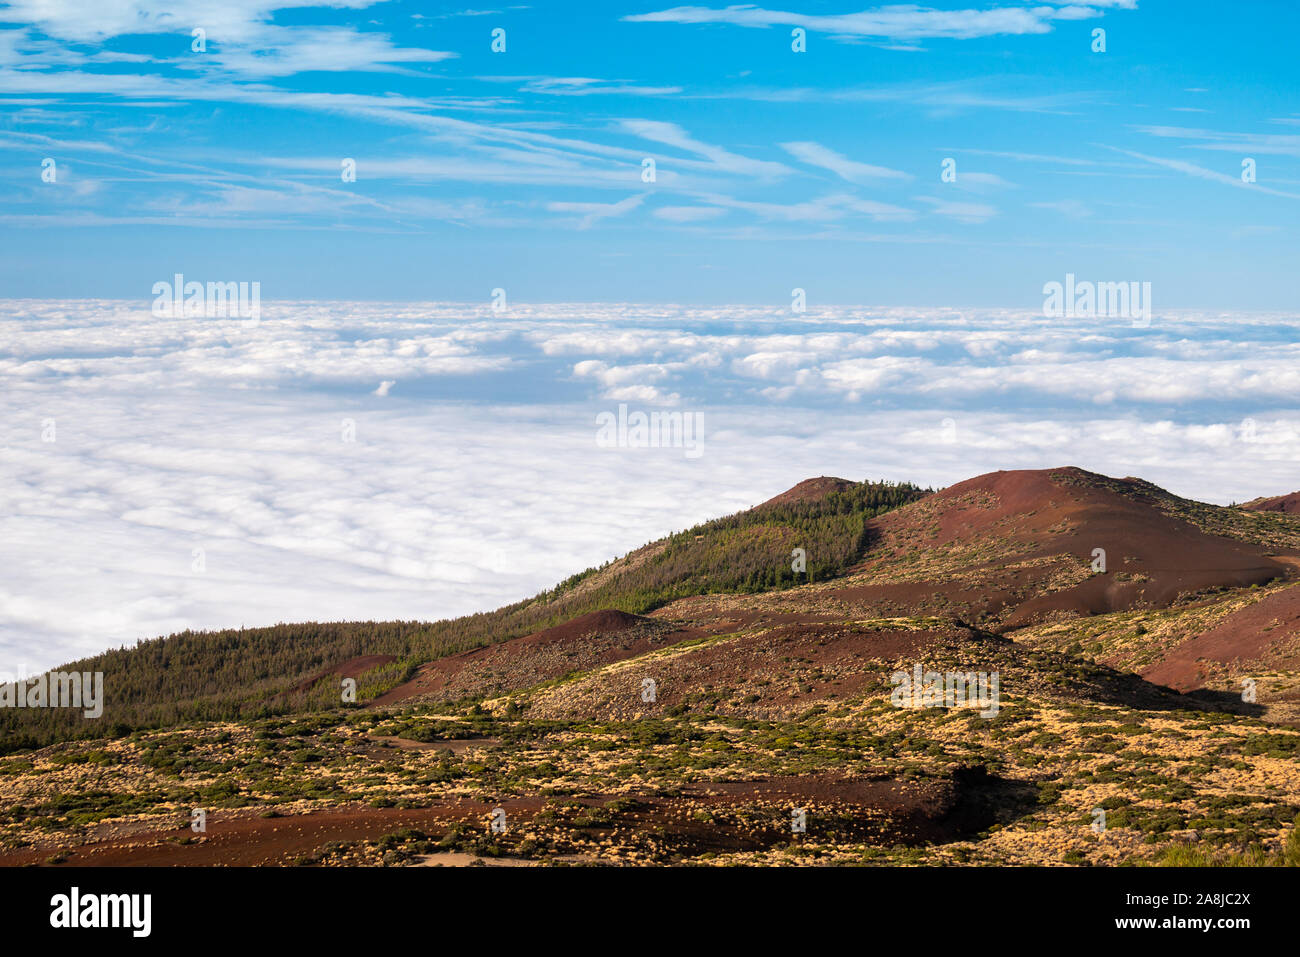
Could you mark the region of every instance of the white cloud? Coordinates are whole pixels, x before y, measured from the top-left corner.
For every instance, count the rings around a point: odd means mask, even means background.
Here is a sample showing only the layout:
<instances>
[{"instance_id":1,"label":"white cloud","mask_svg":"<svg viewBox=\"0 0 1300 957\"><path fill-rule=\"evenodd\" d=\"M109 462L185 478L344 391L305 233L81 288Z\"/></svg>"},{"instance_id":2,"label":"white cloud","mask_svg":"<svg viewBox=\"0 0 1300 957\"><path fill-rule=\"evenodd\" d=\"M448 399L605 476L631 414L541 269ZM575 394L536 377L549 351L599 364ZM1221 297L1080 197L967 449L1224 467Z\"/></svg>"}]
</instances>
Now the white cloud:
<instances>
[{"instance_id":1,"label":"white cloud","mask_svg":"<svg viewBox=\"0 0 1300 957\"><path fill-rule=\"evenodd\" d=\"M982 172L970 172L963 169L954 184L959 188L973 188L977 190L983 190L993 188L1014 188L1014 184L995 174Z\"/></svg>"},{"instance_id":2,"label":"white cloud","mask_svg":"<svg viewBox=\"0 0 1300 957\"><path fill-rule=\"evenodd\" d=\"M219 5L200 0L115 0L12 0L0 9L0 21L38 28L43 35L74 44L99 44L125 35L175 35L174 53L162 58L177 68L207 72L222 71L246 77L285 76L306 71L394 71L401 64L437 62L456 56L451 52L395 47L387 36L340 26L302 25L287 27L273 23L279 10L365 9L379 0L224 0ZM11 62L18 46L26 47L26 56L58 57L69 63L93 62L104 55L89 56L69 47L44 46L25 29L4 32L7 50L0 61ZM191 51L191 32L201 28L208 48L202 52Z\"/></svg>"},{"instance_id":3,"label":"white cloud","mask_svg":"<svg viewBox=\"0 0 1300 957\"><path fill-rule=\"evenodd\" d=\"M1053 211L1072 219L1081 219L1091 217L1094 211L1091 206L1082 201L1074 199L1030 203L1031 207Z\"/></svg>"},{"instance_id":4,"label":"white cloud","mask_svg":"<svg viewBox=\"0 0 1300 957\"><path fill-rule=\"evenodd\" d=\"M521 89L525 92L564 96L623 95L650 96L668 96L683 92L680 86L664 86L654 87L622 82L609 82L594 78L580 77L528 77L519 79L524 81Z\"/></svg>"},{"instance_id":5,"label":"white cloud","mask_svg":"<svg viewBox=\"0 0 1300 957\"><path fill-rule=\"evenodd\" d=\"M780 144L783 149L802 162L829 170L849 182L860 183L883 179L907 180L911 178L910 174L885 167L872 165L854 161L832 150L814 142L787 142Z\"/></svg>"},{"instance_id":6,"label":"white cloud","mask_svg":"<svg viewBox=\"0 0 1300 957\"><path fill-rule=\"evenodd\" d=\"M1164 138L1199 141L1191 145L1199 149L1240 153L1244 155L1259 153L1288 155L1300 157L1300 134L1266 134L1216 131L1203 129L1154 125L1139 125L1134 128L1148 135ZM1281 123L1296 122L1293 120L1274 120Z\"/></svg>"},{"instance_id":7,"label":"white cloud","mask_svg":"<svg viewBox=\"0 0 1300 957\"><path fill-rule=\"evenodd\" d=\"M900 479L943 485L989 470L1075 464L1116 475L1139 474L1183 494L1220 502L1294 490L1300 451L1300 337L1292 315L1158 315L1147 330L1112 320L1057 320L1006 310L835 308L790 318L787 308L696 308L591 304L520 307L504 330L485 304L264 303L261 326L155 318L140 303L0 301L0 494L7 503L0 524L0 670L37 669L108 647L178 630L332 619L431 619L497 607L680 527L757 503L813 474ZM668 450L597 450L595 415L620 403L704 412L706 453L694 460ZM504 375L530 397L524 405L499 399ZM955 443L944 441L947 418L956 421ZM194 549L202 549L206 571L194 572ZM375 383L402 382L378 396ZM41 441L51 421L56 441Z\"/></svg>"},{"instance_id":8,"label":"white cloud","mask_svg":"<svg viewBox=\"0 0 1300 957\"><path fill-rule=\"evenodd\" d=\"M1099 16L1098 7L1136 8L1136 0L1104 0L1086 5L999 7L984 9L941 10L914 5L888 5L860 12L832 15L816 15L768 10L752 5L733 5L720 9L695 6L681 6L655 12L625 16L624 21L687 24L723 23L752 28L780 26L800 27L840 38L876 38L884 40L916 40L936 38L969 39L1000 35L1044 34L1051 31L1053 19L1076 20Z\"/></svg>"},{"instance_id":9,"label":"white cloud","mask_svg":"<svg viewBox=\"0 0 1300 957\"><path fill-rule=\"evenodd\" d=\"M765 220L793 223L831 223L845 219L852 213L865 215L876 221L907 221L915 218L915 213L905 208L843 194L834 194L794 203L778 203L738 199L721 194L705 193L698 198L715 206L744 211Z\"/></svg>"},{"instance_id":10,"label":"white cloud","mask_svg":"<svg viewBox=\"0 0 1300 957\"><path fill-rule=\"evenodd\" d=\"M1194 177L1248 190L1291 199L1300 199L1300 194L1275 189L1257 183L1247 183L1242 180L1240 175L1230 175L1181 160L1152 156L1132 151L1110 147L1116 151L1151 164L1178 171Z\"/></svg>"},{"instance_id":11,"label":"white cloud","mask_svg":"<svg viewBox=\"0 0 1300 957\"><path fill-rule=\"evenodd\" d=\"M623 216L640 206L645 198L645 194L637 194L614 203L568 202L551 202L546 205L547 211L577 215L577 227L584 230L599 221Z\"/></svg>"},{"instance_id":12,"label":"white cloud","mask_svg":"<svg viewBox=\"0 0 1300 957\"><path fill-rule=\"evenodd\" d=\"M935 214L948 217L966 223L982 223L996 215L998 210L989 204L944 200L934 197L920 197L921 201L929 204Z\"/></svg>"},{"instance_id":13,"label":"white cloud","mask_svg":"<svg viewBox=\"0 0 1300 957\"><path fill-rule=\"evenodd\" d=\"M620 129L649 141L656 142L704 157L711 166L721 171L768 178L784 176L792 171L786 165L770 161L756 160L736 154L718 146L697 140L676 124L662 121L641 119L626 119L619 122Z\"/></svg>"}]
</instances>

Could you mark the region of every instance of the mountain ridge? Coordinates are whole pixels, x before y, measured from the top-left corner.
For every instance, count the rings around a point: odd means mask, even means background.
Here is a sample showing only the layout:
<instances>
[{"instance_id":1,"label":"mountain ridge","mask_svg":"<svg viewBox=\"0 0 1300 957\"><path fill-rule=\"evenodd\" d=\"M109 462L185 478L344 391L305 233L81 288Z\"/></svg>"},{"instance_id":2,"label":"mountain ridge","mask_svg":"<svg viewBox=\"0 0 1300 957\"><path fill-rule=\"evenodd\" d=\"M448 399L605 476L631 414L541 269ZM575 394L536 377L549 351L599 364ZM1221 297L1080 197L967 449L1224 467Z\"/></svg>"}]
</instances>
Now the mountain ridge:
<instances>
[{"instance_id":1,"label":"mountain ridge","mask_svg":"<svg viewBox=\"0 0 1300 957\"><path fill-rule=\"evenodd\" d=\"M131 662L144 663L135 707L110 708L108 725L123 733L131 728L329 707L334 693L325 678L343 675L359 661L379 663L356 675L361 701L405 701L398 689L441 670L447 659L484 660L482 650L601 612L683 618L678 631L691 632L701 608L744 599L756 608L777 601L793 608L823 601L838 612L869 609L872 617L929 616L997 631L1030 628L1063 616L1089 616L1168 606L1202 590L1262 588L1293 573L1262 538L1285 538L1292 556L1300 556L1300 523L1286 514L1209 506L1180 498L1138 478L1115 479L1072 466L984 473L934 492L903 484L859 482L824 476L805 480L754 507L663 538L530 598L489 612L438 622L305 623L213 633L189 632L139 643L136 649L104 653L55 670L102 670L122 676ZM0 732L29 746L68 732L47 714L24 722L0 713ZM1106 549L1110 566L1104 575L1088 571L1093 548ZM793 571L790 555L800 547L807 554L808 572ZM173 699L145 697L160 685L175 688ZM734 568L742 560L757 569L742 577ZM546 665L534 674L554 679L556 666ZM237 694L221 697L225 682L237 682ZM211 656L216 655L216 675L204 674ZM30 731L43 718L50 722L41 734Z\"/></svg>"},{"instance_id":2,"label":"mountain ridge","mask_svg":"<svg viewBox=\"0 0 1300 957\"><path fill-rule=\"evenodd\" d=\"M1202 505L1148 483L1069 468L989 472L933 493L912 486L816 478L750 509L669 536L523 602L449 622L312 623L156 640L107 660L105 721L50 722L51 710L0 714L0 864L288 864L523 863L1118 864L1229 860L1300 864L1300 518L1280 512ZM187 813L207 809L208 832L191 836ZM111 699L126 688L143 702L135 710ZM1107 815L1104 841L1091 827L1099 809Z\"/></svg>"}]
</instances>

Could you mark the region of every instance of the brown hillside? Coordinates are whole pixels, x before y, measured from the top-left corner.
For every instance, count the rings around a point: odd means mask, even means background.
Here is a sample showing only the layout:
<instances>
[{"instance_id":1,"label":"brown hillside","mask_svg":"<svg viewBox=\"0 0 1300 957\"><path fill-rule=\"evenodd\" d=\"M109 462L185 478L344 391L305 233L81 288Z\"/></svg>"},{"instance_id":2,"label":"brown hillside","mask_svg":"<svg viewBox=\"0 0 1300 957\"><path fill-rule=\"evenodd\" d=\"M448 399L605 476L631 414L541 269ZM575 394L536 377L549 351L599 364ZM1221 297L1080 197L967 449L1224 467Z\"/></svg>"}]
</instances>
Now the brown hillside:
<instances>
[{"instance_id":1,"label":"brown hillside","mask_svg":"<svg viewBox=\"0 0 1300 957\"><path fill-rule=\"evenodd\" d=\"M417 697L450 700L523 688L577 671L635 656L663 644L666 633L674 630L663 622L607 608L586 614L559 625L522 637L429 662L421 667L413 678L371 702L371 706L382 706ZM686 635L677 635L672 640L680 640Z\"/></svg>"},{"instance_id":2,"label":"brown hillside","mask_svg":"<svg viewBox=\"0 0 1300 957\"><path fill-rule=\"evenodd\" d=\"M1273 497L1256 499L1241 505L1241 508L1254 511L1260 511L1279 512L1289 514L1300 514L1300 492L1294 492L1289 494Z\"/></svg>"},{"instance_id":3,"label":"brown hillside","mask_svg":"<svg viewBox=\"0 0 1300 957\"><path fill-rule=\"evenodd\" d=\"M802 481L784 492L764 502L760 507L818 501L833 493L844 491L857 484L841 478L823 476Z\"/></svg>"},{"instance_id":4,"label":"brown hillside","mask_svg":"<svg viewBox=\"0 0 1300 957\"><path fill-rule=\"evenodd\" d=\"M1200 635L1182 643L1156 665L1142 672L1147 680L1181 690L1203 687L1218 671L1238 675L1249 674L1253 666L1270 670L1300 670L1300 585L1293 585L1268 595L1233 613Z\"/></svg>"},{"instance_id":5,"label":"brown hillside","mask_svg":"<svg viewBox=\"0 0 1300 957\"><path fill-rule=\"evenodd\" d=\"M540 632L425 664L412 680L372 702L378 706L414 699L444 701L509 693L683 643L689 652L660 664L664 701L676 703L674 687L740 688L762 681L764 708L775 714L816 699L858 693L879 682L883 668L901 660L926 658L955 641L977 662L991 651L956 623L1000 633L1045 621L1169 605L1284 578L1291 566L1270 556L1266 547L1210 534L1171 513L1168 493L1137 479L1113 479L1076 468L996 472L970 479L870 521L866 559L845 578L759 595L711 595L677 601L646 618L612 610L594 612ZM639 708L633 689L641 678L628 674L628 688L600 695L575 710L590 714L614 714ZM852 483L822 476L803 482L770 502L809 501ZM834 679L799 680L793 661L802 661ZM1106 549L1106 572L1091 572L1094 548ZM892 620L899 625L859 627L852 620ZM553 712L574 714L572 701ZM920 628L906 620L934 622ZM1179 689L1199 686L1177 681Z\"/></svg>"},{"instance_id":6,"label":"brown hillside","mask_svg":"<svg viewBox=\"0 0 1300 957\"><path fill-rule=\"evenodd\" d=\"M1267 583L1286 574L1287 566L1273 559L1265 547L1212 535L1169 513L1149 491L1152 487L1133 479L1116 480L1075 468L998 472L976 477L872 521L877 539L854 582L834 585L830 592L841 600L892 614L946 614L1005 630L1061 615L1089 615L1143 607L1162 607L1199 592ZM1093 550L1106 551L1106 573L1092 573Z\"/></svg>"}]
</instances>

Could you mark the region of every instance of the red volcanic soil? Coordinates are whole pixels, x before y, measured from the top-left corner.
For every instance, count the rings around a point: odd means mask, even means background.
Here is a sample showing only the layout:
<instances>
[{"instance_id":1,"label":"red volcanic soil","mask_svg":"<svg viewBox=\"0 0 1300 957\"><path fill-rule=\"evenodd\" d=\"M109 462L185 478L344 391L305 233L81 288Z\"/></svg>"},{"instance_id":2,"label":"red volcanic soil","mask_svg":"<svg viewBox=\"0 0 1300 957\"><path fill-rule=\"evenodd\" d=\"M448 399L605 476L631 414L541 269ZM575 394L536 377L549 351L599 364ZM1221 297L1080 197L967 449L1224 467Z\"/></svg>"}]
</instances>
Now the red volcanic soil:
<instances>
[{"instance_id":1,"label":"red volcanic soil","mask_svg":"<svg viewBox=\"0 0 1300 957\"><path fill-rule=\"evenodd\" d=\"M630 809L606 827L582 824L584 836L600 838L615 826L651 835L656 843L684 852L758 849L790 841L790 808L807 808L809 837L833 828L836 837L890 845L957 840L990 824L994 810L1023 799L1012 783L999 781L976 768L959 770L951 776L914 780L890 778L847 778L823 773L766 780L686 785L674 796L645 795L632 798ZM372 841L407 827L440 837L457 824L484 831L492 807L504 808L518 835L546 804L546 798L530 797L493 802L453 799L420 809L376 808L352 805L312 813L271 818L247 810L211 813L204 835L194 835L186 824L170 828L147 828L70 848L51 843L0 854L0 866L38 864L60 851L69 866L247 866L288 864L330 843ZM696 816L703 807L716 812L739 812L743 827L719 827ZM609 795L571 797L575 805L602 807Z\"/></svg>"},{"instance_id":2,"label":"red volcanic soil","mask_svg":"<svg viewBox=\"0 0 1300 957\"><path fill-rule=\"evenodd\" d=\"M988 545L991 559L962 567L982 582L936 580L843 588L830 594L894 613L951 614L995 624L1005 631L1064 613L1090 615L1144 607L1164 607L1184 595L1208 589L1245 587L1281 578L1287 569L1259 546L1210 535L1162 510L1146 484L1134 479L1112 479L1076 468L994 472L954 485L921 501L871 521L885 552L870 554L862 569L869 572L874 562L915 549L922 551L957 546L978 555L977 546ZM1108 571L1053 590L1050 579L1063 572L1088 567L1095 548L1105 549ZM1006 564L1053 557L1062 559L1008 570Z\"/></svg>"},{"instance_id":3,"label":"red volcanic soil","mask_svg":"<svg viewBox=\"0 0 1300 957\"><path fill-rule=\"evenodd\" d=\"M648 623L650 619L615 609L604 609L588 613L552 627L518 639L521 645L542 646L595 634L616 634L640 624Z\"/></svg>"},{"instance_id":4,"label":"red volcanic soil","mask_svg":"<svg viewBox=\"0 0 1300 957\"><path fill-rule=\"evenodd\" d=\"M1287 574L1287 566L1269 556L1263 547L1211 535L1163 510L1159 490L1136 479L1115 480L1074 468L997 472L971 479L871 521L874 540L859 571L867 573L901 555L957 552L938 567L950 569L920 580L862 585L832 583L806 595L809 601L831 600L832 608L808 607L785 618L778 611L728 607L724 618L698 615L693 600L685 599L648 618L613 610L594 612L533 634L429 662L408 682L371 702L380 707L418 697L439 701L502 694L625 659L690 638L769 628L762 641L699 647L681 659L660 662L662 701L673 705L681 688L726 688L761 675L767 679L762 701L778 711L824 695L850 694L879 677L877 663L916 653L952 630L860 630L843 622L845 614L878 617L931 615L1002 632L1063 615L1091 615L1144 607L1161 607L1205 591L1266 583ZM824 476L802 483L772 502L806 500L853 484ZM786 660L824 667L824 675L793 681ZM1107 551L1107 572L1094 575L1088 568L1095 548Z\"/></svg>"},{"instance_id":5,"label":"red volcanic soil","mask_svg":"<svg viewBox=\"0 0 1300 957\"><path fill-rule=\"evenodd\" d=\"M775 716L791 709L802 710L825 698L851 696L881 682L889 672L889 664L901 658L917 659L940 639L963 634L956 629L862 629L845 622L818 621L812 616L787 615L761 619L752 625L769 628L757 638L698 647L688 654L655 663L659 705L666 708L689 703L688 698L704 689L728 689L729 694L746 694L761 687L761 699L749 707Z\"/></svg>"},{"instance_id":6,"label":"red volcanic soil","mask_svg":"<svg viewBox=\"0 0 1300 957\"><path fill-rule=\"evenodd\" d=\"M1183 691L1201 686L1207 676L1205 665L1211 663L1240 666L1253 664L1268 670L1300 670L1300 584L1273 593L1229 616L1214 627L1173 649L1163 660L1142 672L1142 676L1152 682Z\"/></svg>"},{"instance_id":7,"label":"red volcanic soil","mask_svg":"<svg viewBox=\"0 0 1300 957\"><path fill-rule=\"evenodd\" d=\"M573 672L615 662L691 636L692 632L676 631L665 622L610 609L592 612L536 633L428 662L410 680L369 703L376 708L427 694L444 701L475 695L490 694L531 686Z\"/></svg>"},{"instance_id":8,"label":"red volcanic soil","mask_svg":"<svg viewBox=\"0 0 1300 957\"><path fill-rule=\"evenodd\" d=\"M351 658L339 664L331 666L300 682L291 689L289 693L304 692L326 677L351 678L358 678L367 671L379 666L397 660L395 655L373 654Z\"/></svg>"},{"instance_id":9,"label":"red volcanic soil","mask_svg":"<svg viewBox=\"0 0 1300 957\"><path fill-rule=\"evenodd\" d=\"M822 476L805 480L782 493L768 500L758 507L819 501L832 493L841 492L853 487L856 483L839 478Z\"/></svg>"},{"instance_id":10,"label":"red volcanic soil","mask_svg":"<svg viewBox=\"0 0 1300 957\"><path fill-rule=\"evenodd\" d=\"M206 834L193 835L188 824L169 829L152 830L84 845L67 851L66 864L74 866L248 866L282 864L329 843L374 840L400 829L411 827L445 832L455 823L486 822L493 807L504 806L509 816L520 812L535 813L543 803L542 797L489 803L462 801L431 808L417 809L342 807L312 814L265 818L244 812L217 812L208 816ZM38 863L50 857L49 847L0 854L0 867ZM179 844L181 840L198 838L193 844Z\"/></svg>"},{"instance_id":11,"label":"red volcanic soil","mask_svg":"<svg viewBox=\"0 0 1300 957\"><path fill-rule=\"evenodd\" d=\"M1289 494L1268 498L1259 498L1243 504L1239 507L1247 510L1279 512L1290 514L1300 514L1300 492L1294 492Z\"/></svg>"}]
</instances>

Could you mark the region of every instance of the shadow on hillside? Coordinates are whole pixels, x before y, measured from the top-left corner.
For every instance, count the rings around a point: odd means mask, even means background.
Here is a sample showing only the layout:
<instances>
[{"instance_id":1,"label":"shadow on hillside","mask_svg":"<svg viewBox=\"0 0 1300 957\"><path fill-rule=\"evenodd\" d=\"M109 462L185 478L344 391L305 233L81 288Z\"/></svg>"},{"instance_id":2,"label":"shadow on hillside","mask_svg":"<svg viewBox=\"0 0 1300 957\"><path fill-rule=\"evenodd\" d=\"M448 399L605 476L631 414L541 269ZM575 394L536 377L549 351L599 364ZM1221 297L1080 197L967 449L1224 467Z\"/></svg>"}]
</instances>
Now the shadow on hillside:
<instances>
[{"instance_id":1,"label":"shadow on hillside","mask_svg":"<svg viewBox=\"0 0 1300 957\"><path fill-rule=\"evenodd\" d=\"M1090 677L1081 691L1089 698L1100 703L1119 705L1142 710L1167 711L1191 710L1259 717L1265 713L1261 705L1242 701L1240 695L1233 692L1204 689L1183 693L1150 682L1138 675L1104 666L1089 664L1096 676Z\"/></svg>"},{"instance_id":2,"label":"shadow on hillside","mask_svg":"<svg viewBox=\"0 0 1300 957\"><path fill-rule=\"evenodd\" d=\"M993 774L983 765L973 765L957 769L952 776L957 797L951 809L938 823L943 832L936 843L975 839L996 824L1004 827L1029 814L1037 808L1039 792L1037 785L1032 782L1004 778Z\"/></svg>"},{"instance_id":3,"label":"shadow on hillside","mask_svg":"<svg viewBox=\"0 0 1300 957\"><path fill-rule=\"evenodd\" d=\"M1061 652L1032 651L1007 636L987 631L957 619L956 624L967 631L973 641L995 647L1003 654L1009 655L1016 665L1047 680L1058 694L1082 698L1096 703L1122 706L1141 710L1164 711L1192 710L1260 717L1266 712L1262 705L1242 701L1239 694L1231 691L1200 689L1185 693L1149 681L1139 675Z\"/></svg>"}]
</instances>

